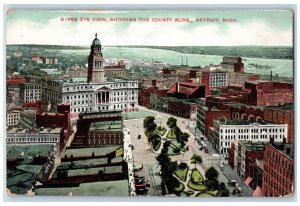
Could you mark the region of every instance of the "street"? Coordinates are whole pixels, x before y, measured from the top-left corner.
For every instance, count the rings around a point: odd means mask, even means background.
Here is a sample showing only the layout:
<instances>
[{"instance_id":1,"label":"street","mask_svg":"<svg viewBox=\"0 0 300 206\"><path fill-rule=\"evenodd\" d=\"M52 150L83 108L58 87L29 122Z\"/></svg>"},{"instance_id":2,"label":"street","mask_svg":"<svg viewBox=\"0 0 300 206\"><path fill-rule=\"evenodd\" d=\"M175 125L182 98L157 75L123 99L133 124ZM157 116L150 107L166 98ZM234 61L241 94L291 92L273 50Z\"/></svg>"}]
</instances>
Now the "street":
<instances>
[{"instance_id":1,"label":"street","mask_svg":"<svg viewBox=\"0 0 300 206\"><path fill-rule=\"evenodd\" d=\"M159 188L153 179L158 177L153 174L152 167L158 164L156 157L159 154L155 154L147 140L147 138L144 133L143 122L143 118L139 119L124 120L124 124L125 128L129 129L130 133L131 144L134 146L134 150L132 150L132 161L134 165L138 166L143 165L143 169L140 173L141 176L145 176L145 179L150 182L150 187L147 195L154 196L161 195L160 186ZM186 145L189 147L189 150L184 153L179 155L175 155L171 156L172 161L183 162L190 162L190 160L194 154L202 156L203 162L199 168L199 169L204 177L206 169L212 166L219 172L219 181L226 184L229 180L223 173L220 166L222 159L213 149L214 148L209 147L209 152L207 153L203 150L199 150L200 146L196 140L194 134L190 130L188 126L189 120L184 118L176 117L172 115L160 112L141 107L142 110L150 111L156 114L155 119L156 124L163 127L168 128L166 124L169 117L173 117L177 119L177 124L181 131L189 134L190 136ZM138 135L141 135L141 139L137 139Z\"/></svg>"}]
</instances>

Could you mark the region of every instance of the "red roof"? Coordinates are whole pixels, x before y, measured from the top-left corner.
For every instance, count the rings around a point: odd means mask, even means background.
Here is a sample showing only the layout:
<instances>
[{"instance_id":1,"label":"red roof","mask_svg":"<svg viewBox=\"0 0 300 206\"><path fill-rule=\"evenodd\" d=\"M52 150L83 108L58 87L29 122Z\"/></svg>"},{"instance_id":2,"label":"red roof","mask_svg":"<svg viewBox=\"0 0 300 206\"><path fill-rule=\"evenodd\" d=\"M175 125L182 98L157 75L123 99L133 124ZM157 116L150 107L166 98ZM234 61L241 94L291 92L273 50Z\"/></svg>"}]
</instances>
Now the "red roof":
<instances>
[{"instance_id":1,"label":"red roof","mask_svg":"<svg viewBox=\"0 0 300 206\"><path fill-rule=\"evenodd\" d=\"M260 187L258 185L253 193L253 196L256 197L261 197L262 195L262 191Z\"/></svg>"},{"instance_id":2,"label":"red roof","mask_svg":"<svg viewBox=\"0 0 300 206\"><path fill-rule=\"evenodd\" d=\"M172 94L177 93L177 89L178 89L178 93L180 93L189 95L193 95L200 87L201 86L191 82L176 82L167 92L168 94Z\"/></svg>"},{"instance_id":3,"label":"red roof","mask_svg":"<svg viewBox=\"0 0 300 206\"><path fill-rule=\"evenodd\" d=\"M246 177L248 178L244 181L246 185L249 185L252 180L253 179L249 176L250 177Z\"/></svg>"}]
</instances>

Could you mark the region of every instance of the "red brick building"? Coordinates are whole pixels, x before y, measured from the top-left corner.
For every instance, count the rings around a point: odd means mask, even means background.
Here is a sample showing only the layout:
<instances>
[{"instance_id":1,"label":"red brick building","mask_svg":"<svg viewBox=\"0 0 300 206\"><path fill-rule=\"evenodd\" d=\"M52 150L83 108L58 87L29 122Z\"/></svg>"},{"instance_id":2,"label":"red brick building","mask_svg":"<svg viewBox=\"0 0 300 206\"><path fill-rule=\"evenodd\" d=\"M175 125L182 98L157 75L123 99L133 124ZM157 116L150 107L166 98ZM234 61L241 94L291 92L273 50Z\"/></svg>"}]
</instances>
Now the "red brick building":
<instances>
[{"instance_id":1,"label":"red brick building","mask_svg":"<svg viewBox=\"0 0 300 206\"><path fill-rule=\"evenodd\" d=\"M168 90L163 89L159 89L156 85L156 80L152 80L152 86L147 88L143 88L140 90L139 91L138 99L139 103L139 105L144 106L148 108L150 108L150 98L151 94L154 94L160 96L166 96L166 91Z\"/></svg>"},{"instance_id":2,"label":"red brick building","mask_svg":"<svg viewBox=\"0 0 300 206\"><path fill-rule=\"evenodd\" d=\"M292 104L287 104L285 105L275 107L277 106L275 106L265 107L263 111L263 119L270 122L286 124L288 125L288 138L287 143L293 144L294 140L294 105Z\"/></svg>"},{"instance_id":3,"label":"red brick building","mask_svg":"<svg viewBox=\"0 0 300 206\"><path fill-rule=\"evenodd\" d=\"M20 84L22 83L26 83L30 81L26 78L20 77L16 77L14 78L7 78L6 81L6 99L7 103L11 103L15 105L20 105Z\"/></svg>"},{"instance_id":4,"label":"red brick building","mask_svg":"<svg viewBox=\"0 0 300 206\"><path fill-rule=\"evenodd\" d=\"M121 111L117 111L113 112L109 111L103 111L98 113L92 112L81 113L77 122L77 131L71 145L71 148L100 147L110 145L123 145L123 130L122 115Z\"/></svg>"},{"instance_id":5,"label":"red brick building","mask_svg":"<svg viewBox=\"0 0 300 206\"><path fill-rule=\"evenodd\" d=\"M205 90L204 97L206 97L210 95L210 72L202 72L201 77L201 84L204 85Z\"/></svg>"},{"instance_id":6,"label":"red brick building","mask_svg":"<svg viewBox=\"0 0 300 206\"><path fill-rule=\"evenodd\" d=\"M221 117L230 118L231 118L231 114L229 110L221 110L214 107L208 107L199 103L197 105L197 127L200 131L205 137L208 137L208 132L210 127L213 127L214 120L217 120L221 118Z\"/></svg>"},{"instance_id":7,"label":"red brick building","mask_svg":"<svg viewBox=\"0 0 300 206\"><path fill-rule=\"evenodd\" d=\"M293 103L293 84L291 83L276 82L268 81L255 81L253 82L246 82L245 84L245 88L250 90L251 91L247 103L252 105L256 105L275 106L280 105L288 103Z\"/></svg>"},{"instance_id":8,"label":"red brick building","mask_svg":"<svg viewBox=\"0 0 300 206\"><path fill-rule=\"evenodd\" d=\"M253 176L253 168L250 167L250 164L254 162L256 159L261 160L263 160L264 154L264 147L265 143L261 142L256 142L239 140L235 142L237 143L233 146L231 146L231 149L234 149L234 152L231 151L229 154L233 155L229 157L230 161L232 167L237 173L240 177L241 176L245 181L249 176L252 180L251 176ZM249 181L248 185L251 182Z\"/></svg>"},{"instance_id":9,"label":"red brick building","mask_svg":"<svg viewBox=\"0 0 300 206\"><path fill-rule=\"evenodd\" d=\"M66 139L70 136L71 132L70 123L70 105L67 105L61 104L57 106L58 113L47 113L45 112L36 114L36 125L39 127L60 127L64 129L65 131L65 139Z\"/></svg>"},{"instance_id":10,"label":"red brick building","mask_svg":"<svg viewBox=\"0 0 300 206\"><path fill-rule=\"evenodd\" d=\"M6 80L6 84L7 86L12 85L16 85L22 83L26 83L30 81L26 78L22 77L17 77L15 78L7 78Z\"/></svg>"},{"instance_id":11,"label":"red brick building","mask_svg":"<svg viewBox=\"0 0 300 206\"><path fill-rule=\"evenodd\" d=\"M32 109L32 108L36 109L36 113L42 113L44 111L49 111L50 107L49 102L46 100L38 100L40 101L30 102L23 103L22 107L25 109Z\"/></svg>"},{"instance_id":12,"label":"red brick building","mask_svg":"<svg viewBox=\"0 0 300 206\"><path fill-rule=\"evenodd\" d=\"M269 143L265 145L264 160L264 166L263 177L262 192L263 196L272 197L276 197L290 195L294 192L294 177L293 144L281 144Z\"/></svg>"},{"instance_id":13,"label":"red brick building","mask_svg":"<svg viewBox=\"0 0 300 206\"><path fill-rule=\"evenodd\" d=\"M206 93L205 93L206 91L205 86L196 84L191 82L177 82L167 91L167 95L169 96L178 98L183 99L194 98L198 98L205 97Z\"/></svg>"}]
</instances>

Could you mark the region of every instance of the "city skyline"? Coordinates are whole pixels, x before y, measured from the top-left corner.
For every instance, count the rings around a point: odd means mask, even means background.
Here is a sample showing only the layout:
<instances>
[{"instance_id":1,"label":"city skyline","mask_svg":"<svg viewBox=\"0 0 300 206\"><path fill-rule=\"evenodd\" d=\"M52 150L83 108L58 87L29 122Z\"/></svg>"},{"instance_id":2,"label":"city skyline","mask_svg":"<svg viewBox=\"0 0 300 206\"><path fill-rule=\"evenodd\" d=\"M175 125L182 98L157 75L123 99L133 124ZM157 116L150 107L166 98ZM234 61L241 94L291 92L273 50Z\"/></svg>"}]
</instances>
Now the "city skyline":
<instances>
[{"instance_id":1,"label":"city skyline","mask_svg":"<svg viewBox=\"0 0 300 206\"><path fill-rule=\"evenodd\" d=\"M128 11L82 11L78 10L70 11L47 11L47 16L43 10L36 11L28 10L14 10L7 13L7 44L27 44L88 46L85 39L90 38L91 33L97 33L100 40L103 45L135 45L158 46L293 46L293 16L291 12L287 10L267 10L263 12L256 10L225 10L221 11L213 10L194 10L190 11L184 10L164 11L150 10L144 11L140 10ZM193 23L181 22L175 22L175 18L188 18ZM106 21L92 21L92 18L106 18ZM232 23L224 23L222 19L233 19ZM110 18L123 18L122 21L110 21ZM77 21L65 21L66 18L77 18ZM145 21L139 21L139 18L149 18L149 22ZM80 18L90 18L90 21L80 21ZM136 18L136 21L129 21L129 18ZM165 22L158 22L158 20L164 18ZM64 21L60 21L63 17Z\"/></svg>"}]
</instances>

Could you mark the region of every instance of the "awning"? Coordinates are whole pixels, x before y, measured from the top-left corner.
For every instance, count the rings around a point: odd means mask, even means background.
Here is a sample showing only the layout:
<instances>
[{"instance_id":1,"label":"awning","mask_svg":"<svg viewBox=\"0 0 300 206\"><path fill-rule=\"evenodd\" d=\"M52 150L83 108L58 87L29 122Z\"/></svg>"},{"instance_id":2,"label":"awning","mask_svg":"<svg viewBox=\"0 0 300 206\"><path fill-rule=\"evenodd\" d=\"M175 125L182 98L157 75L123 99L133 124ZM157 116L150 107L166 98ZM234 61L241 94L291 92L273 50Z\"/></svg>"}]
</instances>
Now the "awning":
<instances>
[{"instance_id":1,"label":"awning","mask_svg":"<svg viewBox=\"0 0 300 206\"><path fill-rule=\"evenodd\" d=\"M248 178L244 181L246 185L249 185L252 180L252 178L250 177L246 177Z\"/></svg>"},{"instance_id":2,"label":"awning","mask_svg":"<svg viewBox=\"0 0 300 206\"><path fill-rule=\"evenodd\" d=\"M262 195L262 191L260 187L258 185L253 193L253 196L256 197L261 197Z\"/></svg>"}]
</instances>

